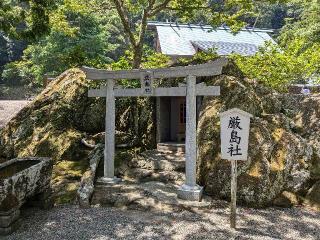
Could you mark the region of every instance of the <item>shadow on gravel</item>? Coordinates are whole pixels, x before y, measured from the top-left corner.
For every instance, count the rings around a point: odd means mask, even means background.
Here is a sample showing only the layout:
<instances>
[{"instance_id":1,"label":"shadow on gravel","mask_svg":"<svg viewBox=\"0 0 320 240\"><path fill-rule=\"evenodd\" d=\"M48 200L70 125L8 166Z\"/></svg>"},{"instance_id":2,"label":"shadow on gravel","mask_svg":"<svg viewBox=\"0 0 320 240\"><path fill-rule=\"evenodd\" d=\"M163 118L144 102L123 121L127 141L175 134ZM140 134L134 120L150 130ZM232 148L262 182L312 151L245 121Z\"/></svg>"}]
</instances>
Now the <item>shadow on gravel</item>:
<instances>
[{"instance_id":1,"label":"shadow on gravel","mask_svg":"<svg viewBox=\"0 0 320 240\"><path fill-rule=\"evenodd\" d=\"M34 240L43 239L47 240L56 239L146 239L320 239L320 234L317 229L320 229L320 213L314 213L299 209L276 209L272 208L263 210L239 208L238 227L237 231L229 228L229 220L228 209L223 208L202 212L188 212L188 211L169 213L164 213L145 211L122 210L111 208L107 208L93 207L89 209L80 209L76 206L59 206L50 211L45 211L37 209L27 209L22 213L23 217L22 226L12 235L3 239L11 240L15 239Z\"/></svg>"},{"instance_id":2,"label":"shadow on gravel","mask_svg":"<svg viewBox=\"0 0 320 240\"><path fill-rule=\"evenodd\" d=\"M295 208L288 209L274 208L263 209L258 210L254 209L247 211L243 211L239 214L239 218L246 226L242 226L236 230L243 235L250 236L254 238L261 237L267 237L279 239L280 238L292 238L293 237L299 239L320 239L320 212L310 212L307 210Z\"/></svg>"}]
</instances>

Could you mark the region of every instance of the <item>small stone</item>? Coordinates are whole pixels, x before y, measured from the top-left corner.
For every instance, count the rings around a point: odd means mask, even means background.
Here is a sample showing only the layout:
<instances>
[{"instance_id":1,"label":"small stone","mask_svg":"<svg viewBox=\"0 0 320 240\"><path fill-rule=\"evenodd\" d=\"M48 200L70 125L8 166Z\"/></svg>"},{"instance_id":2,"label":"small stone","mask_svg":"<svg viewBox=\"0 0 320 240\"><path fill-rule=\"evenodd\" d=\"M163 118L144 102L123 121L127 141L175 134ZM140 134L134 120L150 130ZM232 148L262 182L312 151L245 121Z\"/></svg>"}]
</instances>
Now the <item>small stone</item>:
<instances>
[{"instance_id":1,"label":"small stone","mask_svg":"<svg viewBox=\"0 0 320 240\"><path fill-rule=\"evenodd\" d=\"M273 205L280 207L283 207L288 208L294 206L299 205L300 202L299 199L296 194L292 193L293 192L284 191L273 201Z\"/></svg>"}]
</instances>

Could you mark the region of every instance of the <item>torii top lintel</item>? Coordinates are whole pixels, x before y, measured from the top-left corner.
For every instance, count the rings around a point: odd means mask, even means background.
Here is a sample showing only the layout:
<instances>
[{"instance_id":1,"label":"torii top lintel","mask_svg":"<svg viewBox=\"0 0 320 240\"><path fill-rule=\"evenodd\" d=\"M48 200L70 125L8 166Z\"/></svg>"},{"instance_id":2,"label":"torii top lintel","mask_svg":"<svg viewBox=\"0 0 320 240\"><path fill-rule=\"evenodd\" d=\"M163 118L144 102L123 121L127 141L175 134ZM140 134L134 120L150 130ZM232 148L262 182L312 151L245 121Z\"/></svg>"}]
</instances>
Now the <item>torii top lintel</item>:
<instances>
[{"instance_id":1,"label":"torii top lintel","mask_svg":"<svg viewBox=\"0 0 320 240\"><path fill-rule=\"evenodd\" d=\"M227 64L228 60L225 58L220 58L215 61L203 64L186 66L152 69L140 69L126 70L110 71L101 69L97 69L85 67L82 67L82 69L86 74L86 78L93 80L106 80L111 79L115 80L120 79L140 79L142 73L147 72L151 73L151 74L154 79L161 78L168 78L185 77L189 75L194 76L209 76L220 75L222 72L222 68Z\"/></svg>"}]
</instances>

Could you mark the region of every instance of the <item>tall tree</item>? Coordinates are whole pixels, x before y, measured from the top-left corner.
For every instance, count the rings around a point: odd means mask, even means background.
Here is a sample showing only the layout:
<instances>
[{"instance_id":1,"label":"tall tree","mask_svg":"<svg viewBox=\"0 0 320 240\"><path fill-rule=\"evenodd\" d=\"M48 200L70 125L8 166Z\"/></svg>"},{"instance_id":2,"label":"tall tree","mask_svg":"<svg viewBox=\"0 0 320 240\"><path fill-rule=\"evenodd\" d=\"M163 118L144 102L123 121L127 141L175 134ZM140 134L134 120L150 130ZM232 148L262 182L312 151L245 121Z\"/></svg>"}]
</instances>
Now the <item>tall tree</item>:
<instances>
[{"instance_id":1,"label":"tall tree","mask_svg":"<svg viewBox=\"0 0 320 240\"><path fill-rule=\"evenodd\" d=\"M207 22L214 26L217 26L223 23L225 23L231 27L235 32L246 24L240 19L244 16L254 15L255 11L255 2L251 0L169 0L111 0L117 11L130 44L133 52L133 57L132 68L140 68L143 48L143 43L146 33L147 25L147 21L154 18L165 11L170 11L185 20L191 20L195 17L200 18L202 17L198 15L203 15ZM264 2L275 3L286 2L286 0L264 0Z\"/></svg>"}]
</instances>

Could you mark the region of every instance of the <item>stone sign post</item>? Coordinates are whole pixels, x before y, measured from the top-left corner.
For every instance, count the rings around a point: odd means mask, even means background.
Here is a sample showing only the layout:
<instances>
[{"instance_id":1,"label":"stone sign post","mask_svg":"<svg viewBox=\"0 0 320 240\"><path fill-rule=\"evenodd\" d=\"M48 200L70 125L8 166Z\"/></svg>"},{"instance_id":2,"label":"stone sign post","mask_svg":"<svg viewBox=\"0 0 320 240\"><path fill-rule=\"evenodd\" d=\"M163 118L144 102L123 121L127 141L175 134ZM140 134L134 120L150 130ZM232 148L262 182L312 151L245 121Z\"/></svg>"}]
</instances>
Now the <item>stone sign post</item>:
<instances>
[{"instance_id":1,"label":"stone sign post","mask_svg":"<svg viewBox=\"0 0 320 240\"><path fill-rule=\"evenodd\" d=\"M237 181L237 160L247 160L248 152L248 146L250 123L250 119L252 115L239 109L234 108L220 114L221 134L221 158L226 159L231 161L231 206L230 225L232 228L236 228L236 203Z\"/></svg>"}]
</instances>

